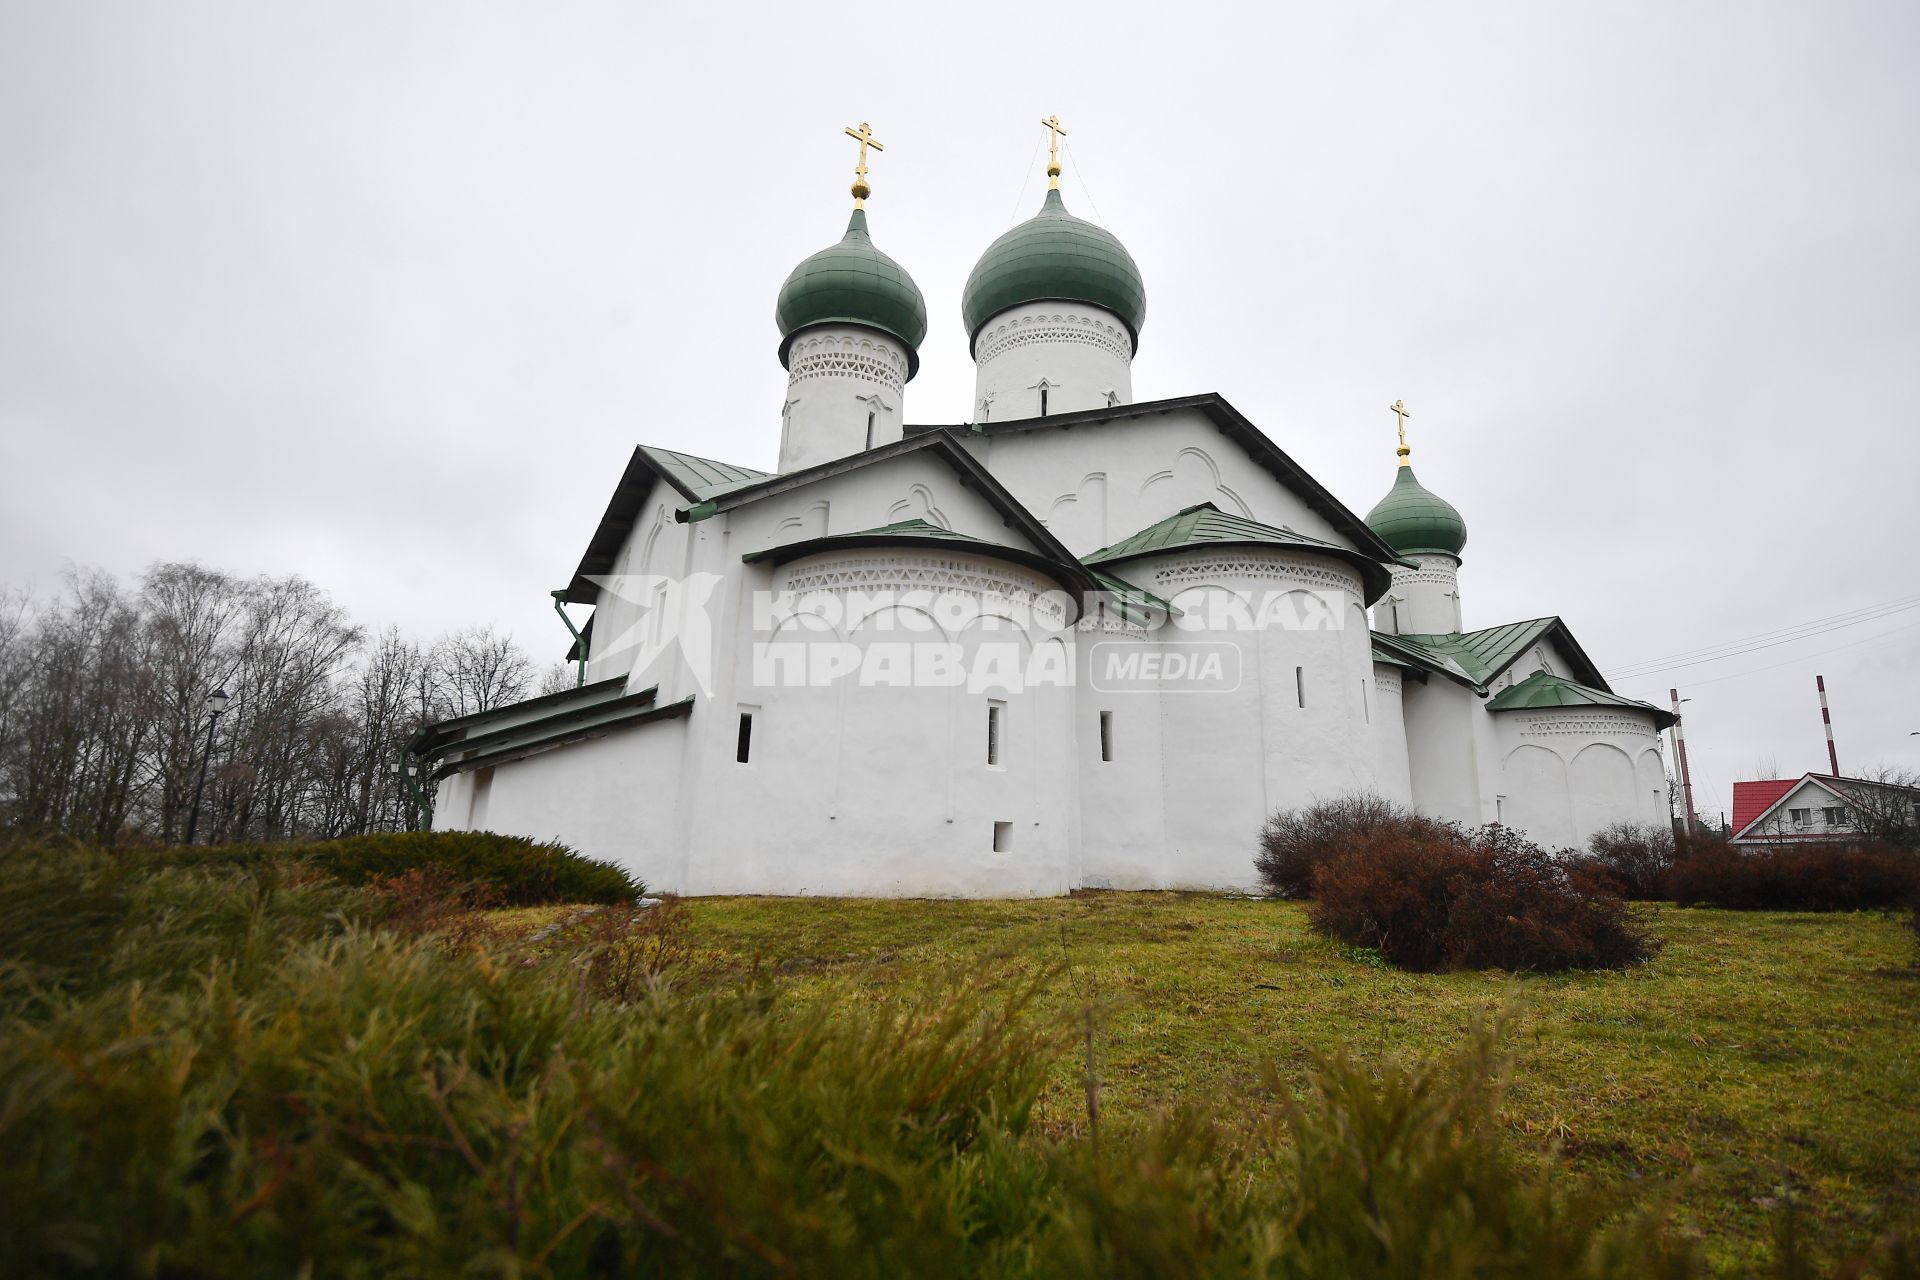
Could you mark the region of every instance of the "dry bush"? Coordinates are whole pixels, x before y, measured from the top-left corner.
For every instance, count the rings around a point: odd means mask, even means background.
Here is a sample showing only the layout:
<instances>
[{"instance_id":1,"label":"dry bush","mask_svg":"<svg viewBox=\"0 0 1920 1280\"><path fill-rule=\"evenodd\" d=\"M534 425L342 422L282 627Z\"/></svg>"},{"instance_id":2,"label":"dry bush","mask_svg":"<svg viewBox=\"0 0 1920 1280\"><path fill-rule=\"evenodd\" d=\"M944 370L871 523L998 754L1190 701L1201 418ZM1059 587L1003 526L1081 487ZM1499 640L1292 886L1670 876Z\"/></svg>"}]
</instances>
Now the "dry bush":
<instances>
[{"instance_id":1,"label":"dry bush","mask_svg":"<svg viewBox=\"0 0 1920 1280\"><path fill-rule=\"evenodd\" d=\"M596 998L620 1004L633 1004L660 991L668 979L686 970L696 951L683 904L669 897L650 907L606 908L585 920L580 969L583 988Z\"/></svg>"},{"instance_id":2,"label":"dry bush","mask_svg":"<svg viewBox=\"0 0 1920 1280\"><path fill-rule=\"evenodd\" d=\"M1578 968L1621 968L1647 959L1655 946L1617 897L1590 894L1574 884L1560 860L1509 829L1494 824L1471 834L1450 828L1434 833L1405 828L1383 830L1328 860L1315 874L1311 920L1317 929L1350 945L1374 949L1397 967L1425 972L1486 968L1550 971Z\"/></svg>"},{"instance_id":3,"label":"dry bush","mask_svg":"<svg viewBox=\"0 0 1920 1280\"><path fill-rule=\"evenodd\" d=\"M1376 794L1360 793L1304 808L1277 811L1263 827L1254 865L1267 892L1274 897L1304 898L1312 895L1315 870L1335 855L1388 833L1400 833L1416 839L1439 838L1449 829L1448 824L1416 815Z\"/></svg>"},{"instance_id":4,"label":"dry bush","mask_svg":"<svg viewBox=\"0 0 1920 1280\"><path fill-rule=\"evenodd\" d=\"M483 913L502 905L503 894L496 885L464 881L443 866L431 865L416 867L396 875L375 875L369 878L361 890L376 903L376 917L382 926L410 936L439 935L451 946L461 947L490 939L494 932Z\"/></svg>"},{"instance_id":5,"label":"dry bush","mask_svg":"<svg viewBox=\"0 0 1920 1280\"><path fill-rule=\"evenodd\" d=\"M1775 845L1747 852L1725 846L1700 848L1677 861L1667 876L1670 895L1682 906L1698 905L1743 910L1822 911L1898 908L1910 903L1920 891L1920 857L1884 844Z\"/></svg>"},{"instance_id":6,"label":"dry bush","mask_svg":"<svg viewBox=\"0 0 1920 1280\"><path fill-rule=\"evenodd\" d=\"M1630 900L1662 900L1667 897L1666 874L1675 861L1676 845L1671 827L1618 822L1597 832L1589 839L1587 854L1569 859L1568 870L1575 883L1596 892L1606 892Z\"/></svg>"}]
</instances>

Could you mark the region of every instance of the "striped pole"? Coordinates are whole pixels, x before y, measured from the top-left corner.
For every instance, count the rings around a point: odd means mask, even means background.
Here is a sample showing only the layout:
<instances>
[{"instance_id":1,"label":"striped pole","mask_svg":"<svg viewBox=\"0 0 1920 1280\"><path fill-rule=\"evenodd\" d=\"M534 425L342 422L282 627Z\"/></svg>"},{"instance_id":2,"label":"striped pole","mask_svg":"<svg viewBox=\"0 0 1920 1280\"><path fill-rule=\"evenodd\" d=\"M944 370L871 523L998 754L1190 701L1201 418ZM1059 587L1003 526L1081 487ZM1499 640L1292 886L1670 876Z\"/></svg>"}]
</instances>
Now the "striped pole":
<instances>
[{"instance_id":1,"label":"striped pole","mask_svg":"<svg viewBox=\"0 0 1920 1280\"><path fill-rule=\"evenodd\" d=\"M1836 777L1840 775L1823 675L1817 675L1816 679L1831 774Z\"/></svg>"},{"instance_id":2,"label":"striped pole","mask_svg":"<svg viewBox=\"0 0 1920 1280\"><path fill-rule=\"evenodd\" d=\"M1673 732L1677 762L1682 786L1686 831L1689 836L1695 835L1694 802L1680 712L1681 701L1678 696L1677 688L1670 688L1670 695L1675 721Z\"/></svg>"}]
</instances>

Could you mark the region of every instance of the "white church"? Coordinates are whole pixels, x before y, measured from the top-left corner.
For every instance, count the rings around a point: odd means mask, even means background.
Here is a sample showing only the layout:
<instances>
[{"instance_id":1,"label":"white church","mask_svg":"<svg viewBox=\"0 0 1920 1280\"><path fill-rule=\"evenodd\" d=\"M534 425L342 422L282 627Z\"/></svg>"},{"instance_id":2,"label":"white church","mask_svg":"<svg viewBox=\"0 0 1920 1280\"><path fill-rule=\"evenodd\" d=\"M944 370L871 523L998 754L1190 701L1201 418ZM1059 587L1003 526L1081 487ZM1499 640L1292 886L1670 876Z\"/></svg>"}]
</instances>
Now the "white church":
<instances>
[{"instance_id":1,"label":"white church","mask_svg":"<svg viewBox=\"0 0 1920 1280\"><path fill-rule=\"evenodd\" d=\"M1458 512L1415 479L1402 425L1398 470L1384 498L1362 519L1218 393L1136 403L1130 381L1147 311L1142 273L1114 235L1067 212L1058 188L1057 119L1042 208L987 247L966 283L961 310L978 379L965 425L910 426L904 404L928 324L921 291L869 236L866 125L845 236L796 267L777 294L778 355L787 373L776 474L644 445L635 448L559 602L593 610L575 648L579 687L428 727L409 750L436 785L433 826L552 838L632 869L654 891L703 894L997 897L1063 894L1078 887L1248 889L1261 825L1273 811L1367 791L1464 824L1505 823L1549 847L1574 847L1608 823L1669 821L1662 709L1618 696L1555 615L1466 630L1460 588L1467 527Z\"/></svg>"}]
</instances>

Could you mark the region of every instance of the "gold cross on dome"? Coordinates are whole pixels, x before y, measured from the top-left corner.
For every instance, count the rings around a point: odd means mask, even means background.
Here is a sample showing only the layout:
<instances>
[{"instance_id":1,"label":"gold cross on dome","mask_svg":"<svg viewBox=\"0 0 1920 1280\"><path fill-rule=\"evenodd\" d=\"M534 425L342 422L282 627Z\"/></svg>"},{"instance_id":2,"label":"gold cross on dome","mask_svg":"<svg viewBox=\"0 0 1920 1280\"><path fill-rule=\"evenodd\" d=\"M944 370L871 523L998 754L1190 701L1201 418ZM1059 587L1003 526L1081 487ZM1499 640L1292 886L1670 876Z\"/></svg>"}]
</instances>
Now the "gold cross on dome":
<instances>
[{"instance_id":1,"label":"gold cross on dome","mask_svg":"<svg viewBox=\"0 0 1920 1280\"><path fill-rule=\"evenodd\" d=\"M1411 416L1410 411L1405 409L1403 400L1397 399L1389 408L1397 416L1398 444L1397 454L1404 463L1410 452L1406 442L1404 426L1406 417Z\"/></svg>"},{"instance_id":2,"label":"gold cross on dome","mask_svg":"<svg viewBox=\"0 0 1920 1280\"><path fill-rule=\"evenodd\" d=\"M1050 157L1047 169L1050 189L1058 190L1058 180L1062 170L1059 161L1059 140L1067 134L1056 114L1043 119L1041 123L1050 130Z\"/></svg>"},{"instance_id":3,"label":"gold cross on dome","mask_svg":"<svg viewBox=\"0 0 1920 1280\"><path fill-rule=\"evenodd\" d=\"M872 193L867 180L867 152L869 145L876 151L884 151L884 146L875 139L867 122L862 122L857 130L848 126L844 131L846 135L858 141L860 146L855 179L852 188L856 208L864 208L864 199Z\"/></svg>"}]
</instances>

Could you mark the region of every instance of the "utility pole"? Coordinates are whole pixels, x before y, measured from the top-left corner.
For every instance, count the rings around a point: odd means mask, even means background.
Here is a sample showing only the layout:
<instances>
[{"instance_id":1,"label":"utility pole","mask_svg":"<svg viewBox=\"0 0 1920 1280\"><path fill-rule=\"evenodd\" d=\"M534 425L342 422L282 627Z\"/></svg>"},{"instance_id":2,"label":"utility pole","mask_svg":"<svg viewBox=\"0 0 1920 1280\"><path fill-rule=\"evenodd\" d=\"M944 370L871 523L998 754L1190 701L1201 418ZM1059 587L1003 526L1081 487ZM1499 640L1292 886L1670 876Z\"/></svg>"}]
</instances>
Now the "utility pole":
<instances>
[{"instance_id":1,"label":"utility pole","mask_svg":"<svg viewBox=\"0 0 1920 1280\"><path fill-rule=\"evenodd\" d=\"M1816 680L1831 774L1837 777L1840 773L1837 761L1837 754L1834 741L1823 674L1817 675Z\"/></svg>"},{"instance_id":2,"label":"utility pole","mask_svg":"<svg viewBox=\"0 0 1920 1280\"><path fill-rule=\"evenodd\" d=\"M1669 688L1675 722L1673 729L1675 749L1682 785L1686 830L1689 837L1693 837L1696 833L1694 802L1681 718L1681 701L1676 688Z\"/></svg>"}]
</instances>

